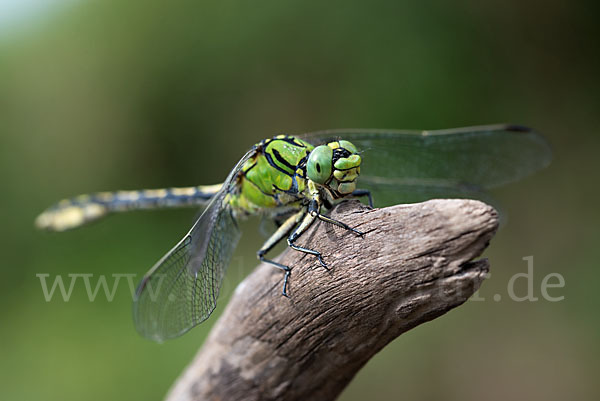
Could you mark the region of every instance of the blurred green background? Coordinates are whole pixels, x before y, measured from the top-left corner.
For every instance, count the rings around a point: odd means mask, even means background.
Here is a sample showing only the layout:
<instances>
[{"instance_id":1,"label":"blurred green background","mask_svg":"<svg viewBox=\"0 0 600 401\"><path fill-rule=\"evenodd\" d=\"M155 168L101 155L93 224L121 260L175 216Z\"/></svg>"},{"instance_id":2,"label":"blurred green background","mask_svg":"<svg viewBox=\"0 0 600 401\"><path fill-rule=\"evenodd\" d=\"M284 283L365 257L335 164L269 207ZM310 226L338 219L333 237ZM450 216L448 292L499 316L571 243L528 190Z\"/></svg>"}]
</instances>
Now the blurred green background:
<instances>
[{"instance_id":1,"label":"blurred green background","mask_svg":"<svg viewBox=\"0 0 600 401\"><path fill-rule=\"evenodd\" d=\"M90 191L218 183L253 142L279 132L298 133L319 129L353 127L434 129L510 121L534 127L547 136L554 150L553 164L541 173L493 193L508 213L508 221L487 250L493 273L479 292L484 301L471 301L441 318L405 334L377 355L342 394L340 400L508 400L600 400L598 380L600 349L597 285L600 274L598 194L600 107L598 2L588 1L328 1L247 2L237 1L79 0L50 3L25 1L33 9L16 23L6 13L0 22L0 111L1 243L0 318L0 398L4 400L160 400L202 343L215 318L180 338L159 346L137 336L131 321L131 297L124 278L110 303L102 293L91 303L80 280L67 303L58 295L46 303L37 274L63 275L68 286L68 273L92 273L94 286L99 274L142 274L187 231L196 211L133 212L69 233L54 235L33 231L35 215L60 198ZM254 253L262 241L256 220L250 221L227 277L217 313L222 310L236 284L256 265ZM524 257L534 255L533 290L538 302L514 302L507 295L507 284L513 275L528 270ZM548 273L561 273L566 286L550 290L550 295L566 297L558 303L541 299L540 284ZM517 295L526 293L525 280L518 280ZM3 0L5 13L15 0Z\"/></svg>"}]
</instances>

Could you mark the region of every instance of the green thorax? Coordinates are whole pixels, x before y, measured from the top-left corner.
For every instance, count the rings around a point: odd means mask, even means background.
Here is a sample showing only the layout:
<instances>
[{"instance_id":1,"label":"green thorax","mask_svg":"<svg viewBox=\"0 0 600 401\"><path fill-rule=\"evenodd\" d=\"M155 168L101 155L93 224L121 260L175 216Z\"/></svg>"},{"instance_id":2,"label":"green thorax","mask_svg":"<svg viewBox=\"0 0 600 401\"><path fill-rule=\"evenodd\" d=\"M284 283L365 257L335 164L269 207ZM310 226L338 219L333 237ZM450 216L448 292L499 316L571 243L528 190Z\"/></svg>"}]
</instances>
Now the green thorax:
<instances>
[{"instance_id":1,"label":"green thorax","mask_svg":"<svg viewBox=\"0 0 600 401\"><path fill-rule=\"evenodd\" d=\"M280 135L272 138L263 140L254 146L254 153L244 165L239 173L235 193L231 195L229 201L234 210L250 214L255 214L266 208L275 208L285 206L290 206L301 201L305 196L304 192L306 188L306 161L314 146L296 137L284 135Z\"/></svg>"}]
</instances>

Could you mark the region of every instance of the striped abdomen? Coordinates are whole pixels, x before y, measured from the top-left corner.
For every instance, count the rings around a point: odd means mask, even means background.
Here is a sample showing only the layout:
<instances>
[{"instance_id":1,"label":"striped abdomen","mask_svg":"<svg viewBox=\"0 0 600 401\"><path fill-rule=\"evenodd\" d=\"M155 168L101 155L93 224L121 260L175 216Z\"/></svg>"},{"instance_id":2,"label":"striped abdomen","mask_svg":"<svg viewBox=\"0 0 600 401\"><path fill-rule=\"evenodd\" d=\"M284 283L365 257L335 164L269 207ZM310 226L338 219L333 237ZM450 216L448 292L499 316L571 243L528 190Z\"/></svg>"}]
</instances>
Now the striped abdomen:
<instances>
[{"instance_id":1,"label":"striped abdomen","mask_svg":"<svg viewBox=\"0 0 600 401\"><path fill-rule=\"evenodd\" d=\"M95 220L113 212L119 212L133 210L203 206L207 204L215 193L221 188L221 184L180 188L128 191L106 192L78 196L70 199L62 200L39 215L34 223L39 228L54 231L62 231L74 228Z\"/></svg>"}]
</instances>

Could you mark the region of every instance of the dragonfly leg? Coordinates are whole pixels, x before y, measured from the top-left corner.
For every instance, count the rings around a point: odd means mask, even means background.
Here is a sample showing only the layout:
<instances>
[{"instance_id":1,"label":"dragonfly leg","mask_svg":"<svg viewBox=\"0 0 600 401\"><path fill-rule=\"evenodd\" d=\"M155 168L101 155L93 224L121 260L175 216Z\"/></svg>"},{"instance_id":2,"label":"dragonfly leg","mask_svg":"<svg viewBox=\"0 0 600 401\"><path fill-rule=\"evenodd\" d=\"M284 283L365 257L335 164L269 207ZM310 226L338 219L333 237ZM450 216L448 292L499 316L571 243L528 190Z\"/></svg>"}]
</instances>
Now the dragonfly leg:
<instances>
[{"instance_id":1,"label":"dragonfly leg","mask_svg":"<svg viewBox=\"0 0 600 401\"><path fill-rule=\"evenodd\" d=\"M352 197L361 197L366 196L368 197L369 205L372 209L373 207L373 199L370 191L369 190L361 189L355 189L351 194Z\"/></svg>"},{"instance_id":2,"label":"dragonfly leg","mask_svg":"<svg viewBox=\"0 0 600 401\"><path fill-rule=\"evenodd\" d=\"M289 277L291 274L292 269L288 266L279 263L272 260L267 259L259 255L259 259L263 262L270 264L284 271L285 272L282 293L282 295L288 298L289 298L289 296L287 292L287 288Z\"/></svg>"},{"instance_id":3,"label":"dragonfly leg","mask_svg":"<svg viewBox=\"0 0 600 401\"><path fill-rule=\"evenodd\" d=\"M329 270L329 268L323 259L321 253L315 250L309 249L301 246L295 245L291 239L288 239L288 245L293 249L298 251L316 256L321 266L327 270Z\"/></svg>"},{"instance_id":4,"label":"dragonfly leg","mask_svg":"<svg viewBox=\"0 0 600 401\"><path fill-rule=\"evenodd\" d=\"M266 258L263 256L271 249L282 239L289 234L294 227L303 217L306 213L305 209L302 209L285 220L267 241L262 246L257 253L257 255L260 261L270 264L286 272L285 273L282 294L283 296L289 297L287 293L287 285L291 271L290 267Z\"/></svg>"},{"instance_id":5,"label":"dragonfly leg","mask_svg":"<svg viewBox=\"0 0 600 401\"><path fill-rule=\"evenodd\" d=\"M362 237L364 236L364 233L351 227L346 224L342 222L329 217L321 214L318 214L318 218L323 221L340 227L353 232Z\"/></svg>"},{"instance_id":6,"label":"dragonfly leg","mask_svg":"<svg viewBox=\"0 0 600 401\"><path fill-rule=\"evenodd\" d=\"M308 213L304 217L300 225L296 229L288 238L287 242L290 247L295 250L305 253L313 255L317 257L321 265L326 269L328 269L328 267L323 260L320 252L300 246L299 246L294 243L312 224L319 215L319 208L318 201L314 200L309 204Z\"/></svg>"}]
</instances>

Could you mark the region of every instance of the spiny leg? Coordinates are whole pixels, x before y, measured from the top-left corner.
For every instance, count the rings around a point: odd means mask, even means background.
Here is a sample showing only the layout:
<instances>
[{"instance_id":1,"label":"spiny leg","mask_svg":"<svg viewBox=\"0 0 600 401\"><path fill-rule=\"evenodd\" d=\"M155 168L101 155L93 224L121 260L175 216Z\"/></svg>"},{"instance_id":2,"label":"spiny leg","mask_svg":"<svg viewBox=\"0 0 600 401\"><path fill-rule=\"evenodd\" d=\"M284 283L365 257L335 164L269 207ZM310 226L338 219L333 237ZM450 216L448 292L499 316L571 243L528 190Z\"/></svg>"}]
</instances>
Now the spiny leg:
<instances>
[{"instance_id":1,"label":"spiny leg","mask_svg":"<svg viewBox=\"0 0 600 401\"><path fill-rule=\"evenodd\" d=\"M318 251L299 246L294 243L312 224L316 218L328 223L333 224L345 229L353 232L362 237L364 233L349 226L342 222L321 214L320 211L320 206L317 199L313 199L309 204L308 211L302 222L290 236L287 242L290 247L298 251L316 256L322 266L326 269L328 269L328 267L323 260L321 253Z\"/></svg>"},{"instance_id":2,"label":"spiny leg","mask_svg":"<svg viewBox=\"0 0 600 401\"><path fill-rule=\"evenodd\" d=\"M346 230L351 231L362 237L365 234L360 231L355 229L340 221L324 215L320 213L320 207L318 207L318 199L314 199L309 205L308 212L313 215L317 217L324 222L338 226ZM365 196L369 196L369 200L371 201L370 191L366 190L355 190L351 195L352 197ZM326 197L322 200L326 203L329 202L333 203L333 197L329 191L325 191Z\"/></svg>"},{"instance_id":3,"label":"spiny leg","mask_svg":"<svg viewBox=\"0 0 600 401\"><path fill-rule=\"evenodd\" d=\"M302 209L285 220L273 234L267 240L259 250L257 254L260 261L270 264L284 271L285 272L282 295L289 297L287 293L287 285L291 271L290 267L264 257L265 254L270 250L282 239L289 234L289 233L302 218L306 214L306 210Z\"/></svg>"},{"instance_id":4,"label":"spiny leg","mask_svg":"<svg viewBox=\"0 0 600 401\"><path fill-rule=\"evenodd\" d=\"M296 229L288 238L287 242L289 246L295 250L305 253L313 255L317 257L321 265L326 269L328 269L328 267L323 260L320 252L300 246L293 243L310 227L317 217L319 213L320 206L316 200L312 200L309 205L308 212L304 217L300 225Z\"/></svg>"},{"instance_id":5,"label":"spiny leg","mask_svg":"<svg viewBox=\"0 0 600 401\"><path fill-rule=\"evenodd\" d=\"M362 237L364 236L364 233L351 227L344 223L319 213L317 216L319 219L323 221L340 227L353 232Z\"/></svg>"}]
</instances>

